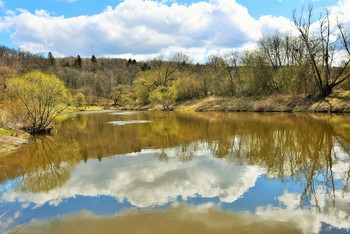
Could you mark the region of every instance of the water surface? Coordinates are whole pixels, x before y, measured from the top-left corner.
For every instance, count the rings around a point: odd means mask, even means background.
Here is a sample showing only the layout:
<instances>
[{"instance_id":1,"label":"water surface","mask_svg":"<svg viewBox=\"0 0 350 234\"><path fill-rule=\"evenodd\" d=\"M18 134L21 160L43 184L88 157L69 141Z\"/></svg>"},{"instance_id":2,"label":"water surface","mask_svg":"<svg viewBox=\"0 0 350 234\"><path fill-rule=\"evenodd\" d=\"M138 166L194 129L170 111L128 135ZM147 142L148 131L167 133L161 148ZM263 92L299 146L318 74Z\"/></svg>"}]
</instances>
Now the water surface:
<instances>
[{"instance_id":1,"label":"water surface","mask_svg":"<svg viewBox=\"0 0 350 234\"><path fill-rule=\"evenodd\" d=\"M350 167L350 117L345 115L264 114L252 113L184 113L98 111L61 116L52 135L33 138L30 143L12 155L2 158L0 162L0 232L36 233L257 233L350 233L350 193L349 189Z\"/></svg>"}]
</instances>

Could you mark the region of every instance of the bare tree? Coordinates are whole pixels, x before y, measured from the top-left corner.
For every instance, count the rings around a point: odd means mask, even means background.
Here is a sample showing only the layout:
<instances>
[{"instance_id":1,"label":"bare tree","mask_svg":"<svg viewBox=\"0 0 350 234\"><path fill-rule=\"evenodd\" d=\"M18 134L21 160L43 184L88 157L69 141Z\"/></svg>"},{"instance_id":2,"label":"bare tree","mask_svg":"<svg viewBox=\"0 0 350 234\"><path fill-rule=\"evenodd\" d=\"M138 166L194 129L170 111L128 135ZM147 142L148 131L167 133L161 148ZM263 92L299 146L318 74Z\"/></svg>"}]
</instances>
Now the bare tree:
<instances>
[{"instance_id":1,"label":"bare tree","mask_svg":"<svg viewBox=\"0 0 350 234\"><path fill-rule=\"evenodd\" d=\"M157 77L155 81L154 80L154 85L155 87L162 86L169 86L172 81L176 80L176 73L179 69L178 63L173 61L165 61L162 56L159 56L151 61L151 65L152 69L156 71L157 75Z\"/></svg>"},{"instance_id":2,"label":"bare tree","mask_svg":"<svg viewBox=\"0 0 350 234\"><path fill-rule=\"evenodd\" d=\"M185 54L180 52L176 52L170 60L176 64L177 64L178 68L180 72L184 72L187 65L191 64L192 62L190 58Z\"/></svg>"},{"instance_id":3,"label":"bare tree","mask_svg":"<svg viewBox=\"0 0 350 234\"><path fill-rule=\"evenodd\" d=\"M350 61L349 35L344 29L342 24L338 22L336 26L332 27L330 20L329 10L325 10L325 14L320 16L317 22L319 27L319 32L314 34L311 29L313 25L313 9L312 5L309 5L306 15L302 9L301 14L299 17L294 10L293 16L294 24L299 33L307 51L307 57L312 68L313 72L313 76L318 88L320 97L326 97L331 94L334 88L335 87L342 83L350 77L349 67ZM337 64L335 60L338 52L342 52L346 52L346 56L345 60L341 65Z\"/></svg>"},{"instance_id":4,"label":"bare tree","mask_svg":"<svg viewBox=\"0 0 350 234\"><path fill-rule=\"evenodd\" d=\"M232 51L224 56L225 66L226 73L228 78L228 85L229 93L232 97L233 96L236 94L236 83L238 83L241 85L242 81L241 83L239 68L238 64L239 62L240 56L238 52L236 51Z\"/></svg>"},{"instance_id":5,"label":"bare tree","mask_svg":"<svg viewBox=\"0 0 350 234\"><path fill-rule=\"evenodd\" d=\"M299 38L288 34L284 35L277 33L271 36L263 37L259 42L259 49L263 54L266 58L267 61L273 68L276 72L281 66L291 66L300 65L301 60L304 56L305 51L303 47L303 43L301 43Z\"/></svg>"}]
</instances>

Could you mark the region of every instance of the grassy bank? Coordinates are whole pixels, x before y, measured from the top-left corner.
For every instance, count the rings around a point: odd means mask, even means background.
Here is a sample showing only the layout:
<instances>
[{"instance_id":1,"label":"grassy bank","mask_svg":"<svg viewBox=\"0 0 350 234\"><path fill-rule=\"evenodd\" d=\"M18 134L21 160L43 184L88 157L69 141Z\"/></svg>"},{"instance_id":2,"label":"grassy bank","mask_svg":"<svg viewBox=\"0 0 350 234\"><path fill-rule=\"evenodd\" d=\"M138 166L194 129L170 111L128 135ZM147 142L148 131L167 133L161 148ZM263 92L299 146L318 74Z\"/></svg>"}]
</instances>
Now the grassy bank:
<instances>
[{"instance_id":1,"label":"grassy bank","mask_svg":"<svg viewBox=\"0 0 350 234\"><path fill-rule=\"evenodd\" d=\"M113 107L108 107L108 108L105 106L91 106L85 105L87 106L77 107L71 106L67 108L64 112L65 113L71 112L86 111L93 111L98 110L109 109Z\"/></svg>"}]
</instances>

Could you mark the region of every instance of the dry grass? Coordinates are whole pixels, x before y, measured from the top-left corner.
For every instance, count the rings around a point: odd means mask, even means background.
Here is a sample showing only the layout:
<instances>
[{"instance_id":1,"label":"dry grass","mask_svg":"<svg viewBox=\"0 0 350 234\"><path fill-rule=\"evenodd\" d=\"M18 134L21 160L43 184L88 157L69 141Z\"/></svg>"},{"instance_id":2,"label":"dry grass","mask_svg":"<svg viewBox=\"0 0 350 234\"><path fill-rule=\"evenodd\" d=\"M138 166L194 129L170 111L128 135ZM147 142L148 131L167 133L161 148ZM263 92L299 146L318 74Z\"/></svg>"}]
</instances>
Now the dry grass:
<instances>
[{"instance_id":1,"label":"dry grass","mask_svg":"<svg viewBox=\"0 0 350 234\"><path fill-rule=\"evenodd\" d=\"M252 106L249 100L248 99L238 98L232 99L234 98L220 97L216 97L212 96L203 99L193 100L182 103L175 107L175 110L180 111L247 111L251 110Z\"/></svg>"},{"instance_id":2,"label":"dry grass","mask_svg":"<svg viewBox=\"0 0 350 234\"><path fill-rule=\"evenodd\" d=\"M350 111L350 91L336 91L336 92L323 100L320 101L313 104L310 108L312 111L319 112L330 112L349 113Z\"/></svg>"},{"instance_id":3,"label":"dry grass","mask_svg":"<svg viewBox=\"0 0 350 234\"><path fill-rule=\"evenodd\" d=\"M284 95L275 95L267 97L257 98L250 98L246 97L242 98L214 97L208 97L203 99L187 101L183 103L176 105L174 109L177 111L234 111L257 112L335 112L350 113L350 91L346 91L341 93L338 93L316 103L307 97Z\"/></svg>"}]
</instances>

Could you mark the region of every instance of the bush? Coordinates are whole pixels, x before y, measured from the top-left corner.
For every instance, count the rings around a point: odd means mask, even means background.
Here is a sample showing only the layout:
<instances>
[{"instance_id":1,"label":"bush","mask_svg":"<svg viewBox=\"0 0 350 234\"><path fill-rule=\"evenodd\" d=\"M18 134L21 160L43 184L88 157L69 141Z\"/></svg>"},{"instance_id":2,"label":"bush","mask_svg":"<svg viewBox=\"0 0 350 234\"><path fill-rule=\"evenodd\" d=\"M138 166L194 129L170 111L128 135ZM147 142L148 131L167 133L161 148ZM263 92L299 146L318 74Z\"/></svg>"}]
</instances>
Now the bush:
<instances>
[{"instance_id":1,"label":"bush","mask_svg":"<svg viewBox=\"0 0 350 234\"><path fill-rule=\"evenodd\" d=\"M86 105L85 95L84 94L79 92L79 93L76 94L73 99L74 106L78 109Z\"/></svg>"},{"instance_id":2,"label":"bush","mask_svg":"<svg viewBox=\"0 0 350 234\"><path fill-rule=\"evenodd\" d=\"M179 79L174 82L173 87L175 91L176 95L176 100L181 101L198 98L204 97L204 93L202 92L201 85L200 81L192 77L185 77Z\"/></svg>"},{"instance_id":3,"label":"bush","mask_svg":"<svg viewBox=\"0 0 350 234\"><path fill-rule=\"evenodd\" d=\"M32 71L18 77L8 80L8 101L16 106L7 105L9 108L9 114L15 119L22 121L22 128L32 134L42 133L46 132L50 129L49 126L57 115L67 108L70 104L71 99L71 95L65 87L62 81L58 79L55 75L48 74L38 71Z\"/></svg>"}]
</instances>

